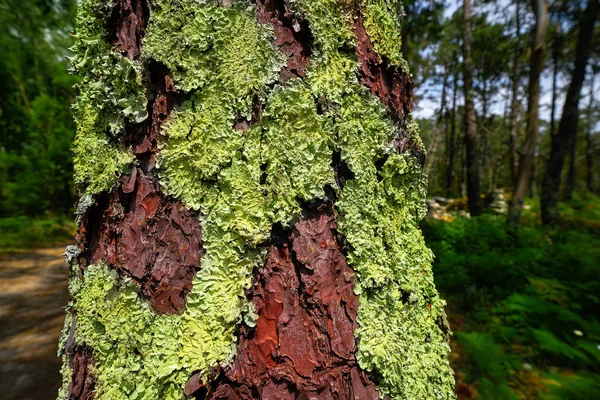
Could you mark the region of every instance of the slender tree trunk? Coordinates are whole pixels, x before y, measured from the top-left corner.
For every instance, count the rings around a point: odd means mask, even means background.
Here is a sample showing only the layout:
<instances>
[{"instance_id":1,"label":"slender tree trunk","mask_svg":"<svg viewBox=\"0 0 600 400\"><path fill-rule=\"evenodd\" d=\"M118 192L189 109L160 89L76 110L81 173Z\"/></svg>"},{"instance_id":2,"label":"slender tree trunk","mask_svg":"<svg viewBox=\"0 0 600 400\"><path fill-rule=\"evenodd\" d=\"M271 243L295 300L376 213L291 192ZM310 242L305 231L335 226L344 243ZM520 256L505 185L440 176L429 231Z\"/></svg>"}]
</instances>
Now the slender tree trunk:
<instances>
[{"instance_id":1,"label":"slender tree trunk","mask_svg":"<svg viewBox=\"0 0 600 400\"><path fill-rule=\"evenodd\" d=\"M471 50L472 35L471 30L471 0L464 0L464 19L463 42L463 79L465 103L464 112L464 120L465 132L467 188L468 206L471 216L479 216L483 211L482 207L479 170L479 153L477 135L477 123L474 104L472 85L473 65L472 67Z\"/></svg>"},{"instance_id":2,"label":"slender tree trunk","mask_svg":"<svg viewBox=\"0 0 600 400\"><path fill-rule=\"evenodd\" d=\"M430 175L432 169L436 163L440 145L443 139L447 137L447 133L444 127L444 116L446 112L446 96L448 76L448 69L445 65L444 70L440 109L438 117L436 121L436 125L433 131L433 136L429 147L427 150L428 157L427 157L424 169L426 175Z\"/></svg>"},{"instance_id":3,"label":"slender tree trunk","mask_svg":"<svg viewBox=\"0 0 600 400\"><path fill-rule=\"evenodd\" d=\"M257 1L252 8L235 1L200 2L117 0L107 7L105 1L83 0L79 3L73 71L82 76L74 111L78 127L74 150L75 181L79 191L77 245L68 247L65 256L72 268L71 295L60 345L63 358L61 399L269 399L330 398L353 399L453 398L454 380L447 361L449 332L441 300L432 284L431 258L418 229L418 220L424 217L424 153L414 135L418 133L411 112L412 82L401 61L396 11L381 3L351 7L330 3L315 11L312 2ZM355 59L359 60L358 83L353 62L338 76L325 76L330 60ZM308 63L315 66L310 80L305 78ZM393 45L380 47L371 37Z\"/></svg>"},{"instance_id":4,"label":"slender tree trunk","mask_svg":"<svg viewBox=\"0 0 600 400\"><path fill-rule=\"evenodd\" d=\"M457 77L457 73L455 73L453 79L453 84L452 107L450 115L450 130L448 150L448 160L446 174L446 197L450 198L452 195L455 176L454 171L455 148L456 128L455 118L456 110L457 92L458 88Z\"/></svg>"},{"instance_id":5,"label":"slender tree trunk","mask_svg":"<svg viewBox=\"0 0 600 400\"><path fill-rule=\"evenodd\" d=\"M569 155L569 165L566 182L565 184L563 198L566 201L571 200L575 184L575 176L577 149L577 132L574 132L571 139Z\"/></svg>"},{"instance_id":6,"label":"slender tree trunk","mask_svg":"<svg viewBox=\"0 0 600 400\"><path fill-rule=\"evenodd\" d=\"M594 153L592 133L593 125L594 121L593 120L594 91L594 83L595 77L593 69L592 74L590 80L590 97L588 106L587 117L586 144L586 188L588 192L593 192L593 169Z\"/></svg>"},{"instance_id":7,"label":"slender tree trunk","mask_svg":"<svg viewBox=\"0 0 600 400\"><path fill-rule=\"evenodd\" d=\"M516 35L517 39L515 52L515 56L513 62L512 93L512 97L510 111L510 134L509 147L511 175L513 188L516 187L519 160L518 159L518 112L520 108L518 99L519 93L519 83L521 71L520 29L520 4L517 0L516 5L516 14L515 18L516 22Z\"/></svg>"},{"instance_id":8,"label":"slender tree trunk","mask_svg":"<svg viewBox=\"0 0 600 400\"><path fill-rule=\"evenodd\" d=\"M481 182L480 185L485 186L486 171L488 171L488 157L487 150L488 142L487 144L488 134L480 135L478 160L479 158L479 170L480 172L479 177ZM479 119L479 124L486 129L489 125L488 116L489 99L488 94L488 81L483 77L482 104L482 113Z\"/></svg>"},{"instance_id":9,"label":"slender tree trunk","mask_svg":"<svg viewBox=\"0 0 600 400\"><path fill-rule=\"evenodd\" d=\"M553 67L552 78L552 98L551 103L550 126L550 137L553 138L555 134L556 123L555 119L556 111L557 89L557 80L560 48L562 41L560 38L560 23L557 26L557 32L553 41L552 56Z\"/></svg>"},{"instance_id":10,"label":"slender tree trunk","mask_svg":"<svg viewBox=\"0 0 600 400\"><path fill-rule=\"evenodd\" d=\"M552 224L556 222L558 217L557 206L561 174L566 154L571 148L571 144L577 130L579 114L578 109L581 89L585 76L586 66L593 50L591 44L593 36L594 28L598 13L598 0L589 0L586 9L582 14L579 31L574 67L571 82L568 89L558 130L552 138L551 151L542 185L541 200L542 223L547 224Z\"/></svg>"},{"instance_id":11,"label":"slender tree trunk","mask_svg":"<svg viewBox=\"0 0 600 400\"><path fill-rule=\"evenodd\" d=\"M539 110L540 76L544 66L544 60L548 22L548 12L545 0L532 0L532 7L534 11L536 21L533 32L533 40L530 65L528 93L527 128L527 134L520 159L516 183L507 216L507 229L514 234L518 232L524 201L530 186L530 178L532 173L539 130Z\"/></svg>"}]
</instances>

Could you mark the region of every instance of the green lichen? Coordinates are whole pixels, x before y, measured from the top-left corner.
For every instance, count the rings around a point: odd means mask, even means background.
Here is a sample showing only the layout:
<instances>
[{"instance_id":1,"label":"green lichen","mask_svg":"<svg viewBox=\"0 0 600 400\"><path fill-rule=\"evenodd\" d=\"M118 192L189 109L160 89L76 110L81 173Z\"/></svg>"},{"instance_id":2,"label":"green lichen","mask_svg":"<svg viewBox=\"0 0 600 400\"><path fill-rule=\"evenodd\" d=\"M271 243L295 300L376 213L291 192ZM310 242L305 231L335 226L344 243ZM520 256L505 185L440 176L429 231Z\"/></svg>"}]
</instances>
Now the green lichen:
<instances>
[{"instance_id":1,"label":"green lichen","mask_svg":"<svg viewBox=\"0 0 600 400\"><path fill-rule=\"evenodd\" d=\"M104 37L105 31L105 22L111 7L111 2L84 0L79 5L76 23L75 43L71 50L75 54L72 59L71 72L82 77L77 86L78 94L73 109L78 128L74 148L75 183L86 187L86 193L93 194L109 189L116 183L118 176L133 159L131 153L115 144L110 137L118 137L124 129L127 120L138 124L148 117L146 91L141 74L141 65L122 56L112 49Z\"/></svg>"},{"instance_id":2,"label":"green lichen","mask_svg":"<svg viewBox=\"0 0 600 400\"><path fill-rule=\"evenodd\" d=\"M363 2L364 6L362 10L364 17L364 26L368 36L373 44L374 49L377 54L391 65L402 67L408 71L407 65L402 56L401 47L401 37L400 18L403 14L402 5L398 1L380 0L367 0Z\"/></svg>"},{"instance_id":3,"label":"green lichen","mask_svg":"<svg viewBox=\"0 0 600 400\"><path fill-rule=\"evenodd\" d=\"M353 48L355 40L353 29L353 22L350 8L335 0L316 1L306 0L292 0L289 7L307 20L315 41L313 54L307 68L307 82L311 91L320 101L325 100L331 102L340 103L343 95L347 93L347 89L350 84L358 83L356 73L360 67L353 51L343 50Z\"/></svg>"},{"instance_id":4,"label":"green lichen","mask_svg":"<svg viewBox=\"0 0 600 400\"><path fill-rule=\"evenodd\" d=\"M268 27L257 22L254 10L247 2L237 1L230 7L220 7L212 0L169 0L157 3L151 17L144 43L143 51L144 57L160 61L170 69L178 87L185 91L200 89L211 83L221 90L221 101L237 106L245 117L250 114L250 103L254 94L263 95L267 84L275 81L283 63L283 56L272 44L272 32Z\"/></svg>"},{"instance_id":5,"label":"green lichen","mask_svg":"<svg viewBox=\"0 0 600 400\"><path fill-rule=\"evenodd\" d=\"M338 202L340 231L346 238L352 249L348 255L349 264L357 271L357 292L361 294L358 316L359 327L357 334L359 341L357 358L361 367L379 376L379 389L393 398L451 398L453 380L447 360L449 349L443 333L435 323L441 316L443 304L436 292L431 273L432 254L427 248L416 223L424 214L423 200L426 186L420 167L410 155L390 154L381 171L371 176L368 170L346 185ZM403 296L408 296L408 302L403 304Z\"/></svg>"},{"instance_id":6,"label":"green lichen","mask_svg":"<svg viewBox=\"0 0 600 400\"><path fill-rule=\"evenodd\" d=\"M350 8L346 6L342 2L335 0L322 0L318 1L304 0L290 0L290 5L293 11L307 19L315 40L317 58L322 56L327 62L331 55L336 54L341 48L351 48L355 39L353 31L352 16L350 13Z\"/></svg>"},{"instance_id":7,"label":"green lichen","mask_svg":"<svg viewBox=\"0 0 600 400\"><path fill-rule=\"evenodd\" d=\"M88 104L78 110L77 131L73 149L74 179L75 184L85 186L86 194L94 194L109 189L116 184L119 176L133 161L134 157L132 153L118 144L109 136L95 128L99 110Z\"/></svg>"}]
</instances>

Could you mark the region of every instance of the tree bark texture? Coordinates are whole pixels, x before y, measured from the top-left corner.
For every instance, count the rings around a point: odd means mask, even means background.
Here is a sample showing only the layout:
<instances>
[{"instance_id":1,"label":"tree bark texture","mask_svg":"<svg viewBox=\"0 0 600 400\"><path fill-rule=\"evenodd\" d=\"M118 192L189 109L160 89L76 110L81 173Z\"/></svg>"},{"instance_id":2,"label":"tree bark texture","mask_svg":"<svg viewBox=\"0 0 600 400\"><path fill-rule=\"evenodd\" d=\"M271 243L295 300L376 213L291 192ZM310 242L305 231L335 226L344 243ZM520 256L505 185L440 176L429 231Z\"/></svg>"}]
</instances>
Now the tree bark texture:
<instances>
[{"instance_id":1,"label":"tree bark texture","mask_svg":"<svg viewBox=\"0 0 600 400\"><path fill-rule=\"evenodd\" d=\"M465 140L466 150L466 179L468 203L468 208L471 216L477 216L481 214L483 210L482 206L479 169L479 152L477 136L477 122L474 103L473 86L472 80L473 70L471 51L472 34L471 29L471 0L464 0L463 59L463 81L465 102L464 111Z\"/></svg>"},{"instance_id":2,"label":"tree bark texture","mask_svg":"<svg viewBox=\"0 0 600 400\"><path fill-rule=\"evenodd\" d=\"M520 17L520 4L517 2L515 6L516 10L515 20L516 24L516 37L517 39L515 53L515 57L513 61L512 82L512 94L510 112L510 130L509 147L511 175L513 188L516 186L518 171L519 160L518 159L518 141L519 113L520 106L519 101L519 84L521 73L520 28L521 24Z\"/></svg>"},{"instance_id":3,"label":"tree bark texture","mask_svg":"<svg viewBox=\"0 0 600 400\"><path fill-rule=\"evenodd\" d=\"M65 257L72 267L69 304L59 352L63 358L61 399L308 399L453 398L454 381L447 359L449 330L431 272L432 257L416 224L426 214L424 156L416 124L411 117L412 82L400 51L400 6L397 2L271 1L116 0L113 4L84 0L79 5L72 71L82 77L73 111L78 127L73 153L79 198L76 213L79 226L76 246L68 246Z\"/></svg>"},{"instance_id":4,"label":"tree bark texture","mask_svg":"<svg viewBox=\"0 0 600 400\"><path fill-rule=\"evenodd\" d=\"M593 175L594 153L593 134L592 136L593 129L593 125L594 89L595 71L593 68L590 80L590 96L587 113L586 147L586 190L592 193L594 188Z\"/></svg>"},{"instance_id":5,"label":"tree bark texture","mask_svg":"<svg viewBox=\"0 0 600 400\"><path fill-rule=\"evenodd\" d=\"M541 215L543 224L552 224L556 222L558 217L557 205L564 161L565 157L572 147L577 130L579 115L579 102L587 64L592 52L592 42L594 27L598 14L599 0L590 0L581 16L574 66L570 84L566 96L562 114L557 133L552 138L551 151L542 185L541 198Z\"/></svg>"},{"instance_id":6,"label":"tree bark texture","mask_svg":"<svg viewBox=\"0 0 600 400\"><path fill-rule=\"evenodd\" d=\"M527 128L527 133L521 154L517 176L512 197L507 216L507 222L509 231L516 233L519 227L524 201L530 186L531 174L532 174L539 131L539 107L540 85L540 76L544 66L546 39L549 21L546 0L532 0L532 6L536 20L533 30L533 40L530 65L528 93Z\"/></svg>"},{"instance_id":7,"label":"tree bark texture","mask_svg":"<svg viewBox=\"0 0 600 400\"><path fill-rule=\"evenodd\" d=\"M455 149L456 135L456 125L455 121L457 93L458 88L457 79L457 73L455 73L453 77L453 84L452 107L451 111L448 115L450 123L446 125L450 125L449 135L447 151L446 188L446 197L450 198L453 192L454 188L455 175L454 170Z\"/></svg>"}]
</instances>

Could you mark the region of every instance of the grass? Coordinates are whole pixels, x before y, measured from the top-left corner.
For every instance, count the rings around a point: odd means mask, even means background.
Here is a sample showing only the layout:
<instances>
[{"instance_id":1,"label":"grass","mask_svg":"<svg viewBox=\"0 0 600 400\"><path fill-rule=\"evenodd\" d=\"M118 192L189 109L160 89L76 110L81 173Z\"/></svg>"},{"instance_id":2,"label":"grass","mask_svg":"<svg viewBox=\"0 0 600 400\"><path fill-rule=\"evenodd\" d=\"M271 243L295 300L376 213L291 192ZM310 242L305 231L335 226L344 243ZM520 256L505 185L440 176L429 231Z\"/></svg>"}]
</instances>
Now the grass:
<instances>
[{"instance_id":1,"label":"grass","mask_svg":"<svg viewBox=\"0 0 600 400\"><path fill-rule=\"evenodd\" d=\"M0 218L0 252L4 253L9 252L34 248L55 246L65 244L74 240L76 226L71 218L56 216L46 216L37 218L33 218L22 216L12 217Z\"/></svg>"},{"instance_id":2,"label":"grass","mask_svg":"<svg viewBox=\"0 0 600 400\"><path fill-rule=\"evenodd\" d=\"M486 215L476 218L457 217L451 222L428 220L422 225L426 240L436 255L434 274L437 286L448 300L451 326L456 333L453 345L458 351L455 368L462 392L474 394L461 398L500 399L523 398L556 399L579 399L600 398L600 321L600 215L600 198L593 197L585 199L577 198L560 206L562 222L560 226L549 228L539 225L539 209L531 202L524 216L519 238L515 239L506 234L504 215Z\"/></svg>"}]
</instances>

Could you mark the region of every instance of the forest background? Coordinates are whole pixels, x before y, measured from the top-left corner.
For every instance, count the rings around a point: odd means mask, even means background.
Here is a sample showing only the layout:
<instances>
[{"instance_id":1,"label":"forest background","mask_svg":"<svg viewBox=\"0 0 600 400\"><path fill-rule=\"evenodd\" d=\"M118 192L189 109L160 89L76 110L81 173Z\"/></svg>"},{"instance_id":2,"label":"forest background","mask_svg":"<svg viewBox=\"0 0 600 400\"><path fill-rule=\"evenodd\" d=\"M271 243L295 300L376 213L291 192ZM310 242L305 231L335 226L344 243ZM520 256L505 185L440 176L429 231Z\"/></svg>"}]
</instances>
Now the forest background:
<instances>
[{"instance_id":1,"label":"forest background","mask_svg":"<svg viewBox=\"0 0 600 400\"><path fill-rule=\"evenodd\" d=\"M461 1L405 0L402 49L416 84L414 107L427 153L425 171L429 175L428 216L422 226L426 240L436 255L434 270L436 284L448 302L448 315L454 334L451 361L457 380L457 395L463 399L600 399L600 100L600 27L598 23L598 1L557 0L525 2L518 0ZM27 249L69 243L74 235L73 213L74 197L71 146L76 131L70 110L77 78L68 74L76 0L0 0L0 253L8 258ZM0 333L0 342L15 333L9 329Z\"/></svg>"}]
</instances>

